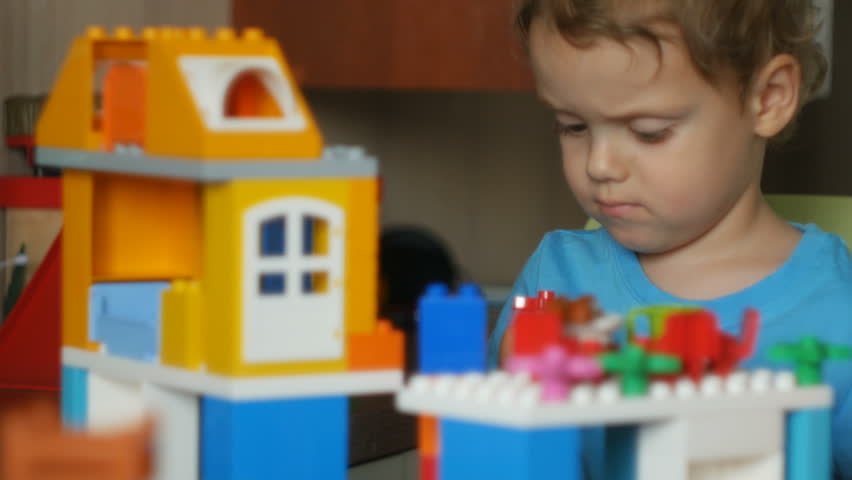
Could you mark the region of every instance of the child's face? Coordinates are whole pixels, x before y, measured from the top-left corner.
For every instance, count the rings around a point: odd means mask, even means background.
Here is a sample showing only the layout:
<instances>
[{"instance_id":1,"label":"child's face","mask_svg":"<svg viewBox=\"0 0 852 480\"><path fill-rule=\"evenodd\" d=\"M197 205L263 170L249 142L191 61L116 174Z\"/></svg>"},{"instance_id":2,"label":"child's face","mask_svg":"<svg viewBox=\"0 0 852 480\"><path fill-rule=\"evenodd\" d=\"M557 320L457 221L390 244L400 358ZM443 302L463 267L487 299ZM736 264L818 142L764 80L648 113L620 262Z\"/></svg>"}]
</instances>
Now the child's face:
<instances>
[{"instance_id":1,"label":"child's face","mask_svg":"<svg viewBox=\"0 0 852 480\"><path fill-rule=\"evenodd\" d=\"M534 21L530 36L531 59L540 97L554 109L561 146L564 173L575 196L586 212L602 223L620 244L639 253L663 253L687 244L704 235L758 195L764 142L754 134L754 119L742 105L736 86L712 87L693 67L686 49L672 42L662 41L662 51L646 40L631 41L628 47L604 38L587 48L579 48L565 41L561 35L541 21Z\"/></svg>"}]
</instances>

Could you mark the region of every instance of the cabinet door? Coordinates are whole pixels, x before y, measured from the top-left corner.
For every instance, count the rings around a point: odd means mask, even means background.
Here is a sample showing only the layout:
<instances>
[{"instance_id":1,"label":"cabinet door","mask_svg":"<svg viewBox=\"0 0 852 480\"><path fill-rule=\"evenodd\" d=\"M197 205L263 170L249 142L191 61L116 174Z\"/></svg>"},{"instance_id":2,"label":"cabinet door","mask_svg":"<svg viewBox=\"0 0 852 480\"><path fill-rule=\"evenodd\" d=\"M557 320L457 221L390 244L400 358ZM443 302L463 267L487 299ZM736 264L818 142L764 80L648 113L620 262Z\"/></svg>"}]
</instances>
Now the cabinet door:
<instances>
[{"instance_id":1,"label":"cabinet door","mask_svg":"<svg viewBox=\"0 0 852 480\"><path fill-rule=\"evenodd\" d=\"M302 84L311 87L469 89L526 89L532 86L524 52L513 25L513 16L518 0L233 0L234 25L239 28L257 26L278 39Z\"/></svg>"}]
</instances>

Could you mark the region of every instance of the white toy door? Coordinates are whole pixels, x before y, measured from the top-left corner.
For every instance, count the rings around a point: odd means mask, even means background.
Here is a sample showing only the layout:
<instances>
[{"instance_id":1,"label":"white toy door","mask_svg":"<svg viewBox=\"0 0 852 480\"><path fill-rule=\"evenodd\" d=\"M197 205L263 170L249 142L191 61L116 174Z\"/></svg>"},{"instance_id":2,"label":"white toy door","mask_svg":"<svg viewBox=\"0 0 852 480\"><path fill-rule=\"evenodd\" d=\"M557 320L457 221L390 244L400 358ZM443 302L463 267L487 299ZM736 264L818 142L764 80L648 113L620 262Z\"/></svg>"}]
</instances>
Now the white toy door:
<instances>
[{"instance_id":1,"label":"white toy door","mask_svg":"<svg viewBox=\"0 0 852 480\"><path fill-rule=\"evenodd\" d=\"M243 323L242 342L243 360L251 363L342 359L344 346L344 215L342 209L330 203L309 197L287 197L263 203L249 209L243 216Z\"/></svg>"}]
</instances>

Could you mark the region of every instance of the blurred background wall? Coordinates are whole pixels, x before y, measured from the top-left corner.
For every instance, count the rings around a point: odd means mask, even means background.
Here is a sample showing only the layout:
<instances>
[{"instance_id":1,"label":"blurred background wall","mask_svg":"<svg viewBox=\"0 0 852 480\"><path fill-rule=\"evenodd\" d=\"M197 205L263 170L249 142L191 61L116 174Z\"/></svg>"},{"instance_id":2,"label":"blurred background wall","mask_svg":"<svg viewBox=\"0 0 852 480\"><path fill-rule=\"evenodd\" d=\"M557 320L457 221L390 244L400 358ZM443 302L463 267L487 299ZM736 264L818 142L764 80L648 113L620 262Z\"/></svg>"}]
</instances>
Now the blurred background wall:
<instances>
[{"instance_id":1,"label":"blurred background wall","mask_svg":"<svg viewBox=\"0 0 852 480\"><path fill-rule=\"evenodd\" d=\"M447 242L465 278L489 285L509 285L543 234L550 229L580 227L585 219L564 185L549 114L536 102L510 22L515 0L370 0L318 0L307 2L276 0L0 0L0 96L47 93L72 38L90 24L140 26L154 24L218 26L259 24L278 37L301 80L328 143L358 144L379 158L383 182L383 225L412 224L427 227ZM852 3L842 0L833 6L831 93L805 108L797 135L788 145L770 154L765 173L765 191L775 193L852 194L852 137L849 116L852 111L852 49ZM27 171L18 153L0 148L0 175Z\"/></svg>"}]
</instances>

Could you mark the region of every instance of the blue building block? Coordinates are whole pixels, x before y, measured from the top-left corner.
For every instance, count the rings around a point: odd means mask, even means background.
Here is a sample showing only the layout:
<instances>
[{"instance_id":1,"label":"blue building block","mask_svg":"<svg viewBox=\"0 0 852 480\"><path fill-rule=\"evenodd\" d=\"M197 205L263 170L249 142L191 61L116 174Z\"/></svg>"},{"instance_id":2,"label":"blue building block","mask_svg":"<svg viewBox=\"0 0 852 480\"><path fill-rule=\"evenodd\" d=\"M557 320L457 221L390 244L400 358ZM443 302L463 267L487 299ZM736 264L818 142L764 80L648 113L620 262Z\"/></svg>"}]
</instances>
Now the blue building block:
<instances>
[{"instance_id":1,"label":"blue building block","mask_svg":"<svg viewBox=\"0 0 852 480\"><path fill-rule=\"evenodd\" d=\"M786 442L786 480L830 480L832 476L831 419L830 409L815 409L794 412L787 415Z\"/></svg>"},{"instance_id":2,"label":"blue building block","mask_svg":"<svg viewBox=\"0 0 852 480\"><path fill-rule=\"evenodd\" d=\"M331 397L260 401L231 401L213 397L203 397L201 401L201 477L205 480L259 480L274 479L305 480L310 479L345 480L347 475L348 417L348 399L344 397Z\"/></svg>"},{"instance_id":3,"label":"blue building block","mask_svg":"<svg viewBox=\"0 0 852 480\"><path fill-rule=\"evenodd\" d=\"M439 479L444 480L464 480L477 479L500 480L581 480L580 430L576 428L514 429L443 419L440 422L440 440Z\"/></svg>"},{"instance_id":4,"label":"blue building block","mask_svg":"<svg viewBox=\"0 0 852 480\"><path fill-rule=\"evenodd\" d=\"M89 329L91 339L105 344L109 354L150 362L156 361L160 351L159 346L163 291L171 285L166 282L129 282L127 283L103 283L93 285L90 289Z\"/></svg>"},{"instance_id":5,"label":"blue building block","mask_svg":"<svg viewBox=\"0 0 852 480\"><path fill-rule=\"evenodd\" d=\"M62 420L65 426L72 429L83 429L86 425L88 420L87 416L88 406L88 375L86 370L73 367L63 366L61 372L61 412Z\"/></svg>"},{"instance_id":6,"label":"blue building block","mask_svg":"<svg viewBox=\"0 0 852 480\"><path fill-rule=\"evenodd\" d=\"M449 296L447 286L439 284L433 284L428 287L418 304L418 352L420 372L426 374L445 373L482 372L486 370L486 302L475 285L464 285L460 288L457 296Z\"/></svg>"}]
</instances>

